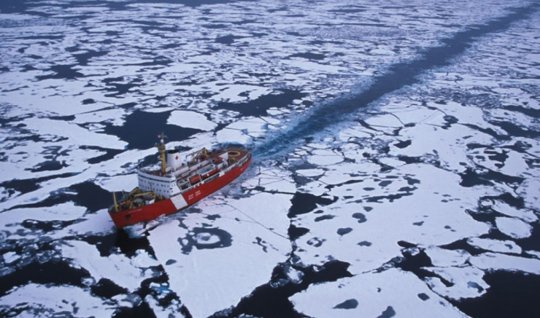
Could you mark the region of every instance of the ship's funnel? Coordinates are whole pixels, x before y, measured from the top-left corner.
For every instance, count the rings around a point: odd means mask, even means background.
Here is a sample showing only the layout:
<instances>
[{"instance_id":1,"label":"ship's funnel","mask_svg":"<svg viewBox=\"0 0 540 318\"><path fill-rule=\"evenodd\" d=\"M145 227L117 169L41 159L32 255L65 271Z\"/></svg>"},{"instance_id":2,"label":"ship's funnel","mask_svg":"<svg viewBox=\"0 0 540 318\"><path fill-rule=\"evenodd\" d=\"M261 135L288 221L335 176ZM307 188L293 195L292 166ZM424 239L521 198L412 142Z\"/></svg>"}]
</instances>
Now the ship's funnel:
<instances>
[{"instance_id":1,"label":"ship's funnel","mask_svg":"<svg viewBox=\"0 0 540 318\"><path fill-rule=\"evenodd\" d=\"M177 170L182 164L181 156L180 156L179 152L178 152L174 150L171 150L167 152L167 165L174 170Z\"/></svg>"}]
</instances>

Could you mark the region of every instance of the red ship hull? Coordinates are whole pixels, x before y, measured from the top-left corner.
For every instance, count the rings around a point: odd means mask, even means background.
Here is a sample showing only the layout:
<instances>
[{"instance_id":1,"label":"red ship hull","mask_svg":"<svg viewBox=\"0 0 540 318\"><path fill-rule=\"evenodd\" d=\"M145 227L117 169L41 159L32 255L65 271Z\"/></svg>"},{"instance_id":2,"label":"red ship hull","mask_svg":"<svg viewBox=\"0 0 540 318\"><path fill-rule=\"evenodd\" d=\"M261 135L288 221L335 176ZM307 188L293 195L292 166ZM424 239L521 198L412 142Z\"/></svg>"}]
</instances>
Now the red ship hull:
<instances>
[{"instance_id":1,"label":"red ship hull","mask_svg":"<svg viewBox=\"0 0 540 318\"><path fill-rule=\"evenodd\" d=\"M141 207L127 210L118 211L110 210L109 213L116 227L120 229L137 224L148 222L162 216L174 213L192 205L209 195L220 189L231 182L246 170L250 163L251 156L245 162L227 171L222 175L210 181L190 189L171 198L163 199ZM174 202L182 201L184 206L179 206Z\"/></svg>"}]
</instances>

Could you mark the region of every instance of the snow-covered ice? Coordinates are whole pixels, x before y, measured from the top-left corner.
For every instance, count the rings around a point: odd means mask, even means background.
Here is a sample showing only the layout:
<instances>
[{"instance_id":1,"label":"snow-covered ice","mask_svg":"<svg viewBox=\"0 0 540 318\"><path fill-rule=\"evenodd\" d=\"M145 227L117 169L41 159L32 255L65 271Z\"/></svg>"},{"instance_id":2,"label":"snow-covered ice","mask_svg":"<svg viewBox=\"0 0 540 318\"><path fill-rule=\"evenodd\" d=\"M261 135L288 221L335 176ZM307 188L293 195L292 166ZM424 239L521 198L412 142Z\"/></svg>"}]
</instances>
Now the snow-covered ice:
<instances>
[{"instance_id":1,"label":"snow-covered ice","mask_svg":"<svg viewBox=\"0 0 540 318\"><path fill-rule=\"evenodd\" d=\"M15 7L0 7L0 172L0 280L0 315L47 316L60 312L75 316L115 316L127 308L165 318L170 315L204 317L215 313L264 316L263 308L249 308L257 287L293 289L287 314L301 313L312 316L427 316L458 317L470 315L462 299L483 298L498 286L484 276L497 271L540 275L538 236L539 190L538 60L540 13L529 2L488 0L429 3L414 0L408 3L354 1L317 3L295 0L284 4L273 1L209 1L198 4L122 0L89 5L78 1L25 2ZM107 212L112 192L129 191L136 185L136 166L155 157L152 138L163 131L182 154L218 143L242 143L254 149L253 166L233 185L180 214L161 219L146 237L130 240L115 230ZM43 270L59 261L80 275L68 283L19 281L12 276L36 266ZM310 280L335 260L347 266L343 272L314 283ZM263 147L281 150L275 155L257 157ZM443 54L450 45L458 51L463 43L462 53L448 57ZM100 287L115 295L101 297ZM283 268L283 277L273 277Z\"/></svg>"}]
</instances>

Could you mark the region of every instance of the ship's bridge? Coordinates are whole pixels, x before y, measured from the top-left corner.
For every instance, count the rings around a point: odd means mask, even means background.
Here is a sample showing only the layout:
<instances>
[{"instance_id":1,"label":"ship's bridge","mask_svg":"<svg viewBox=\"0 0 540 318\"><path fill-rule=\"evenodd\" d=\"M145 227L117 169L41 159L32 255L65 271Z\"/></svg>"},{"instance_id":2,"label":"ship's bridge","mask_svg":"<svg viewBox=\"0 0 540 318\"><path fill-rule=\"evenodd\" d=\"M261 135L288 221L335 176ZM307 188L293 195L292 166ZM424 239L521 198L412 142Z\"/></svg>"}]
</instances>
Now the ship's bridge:
<instances>
[{"instance_id":1,"label":"ship's bridge","mask_svg":"<svg viewBox=\"0 0 540 318\"><path fill-rule=\"evenodd\" d=\"M139 188L143 191L151 191L160 196L167 198L179 193L180 191L176 184L176 179L173 174L168 174L164 176L161 176L140 170L138 172L138 180Z\"/></svg>"}]
</instances>

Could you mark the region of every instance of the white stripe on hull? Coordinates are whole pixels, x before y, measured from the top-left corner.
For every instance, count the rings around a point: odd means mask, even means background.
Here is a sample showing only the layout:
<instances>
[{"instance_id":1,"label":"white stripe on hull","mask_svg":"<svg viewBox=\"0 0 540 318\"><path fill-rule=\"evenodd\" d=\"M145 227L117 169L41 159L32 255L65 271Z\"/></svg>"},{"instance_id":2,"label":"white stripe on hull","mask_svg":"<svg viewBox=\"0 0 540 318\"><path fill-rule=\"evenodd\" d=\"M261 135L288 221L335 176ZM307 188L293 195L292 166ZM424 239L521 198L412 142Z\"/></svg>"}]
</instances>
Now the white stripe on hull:
<instances>
[{"instance_id":1,"label":"white stripe on hull","mask_svg":"<svg viewBox=\"0 0 540 318\"><path fill-rule=\"evenodd\" d=\"M188 205L184 198L182 194L177 194L179 195L172 196L170 199L173 204L177 210L179 210L183 208L188 206Z\"/></svg>"}]
</instances>

